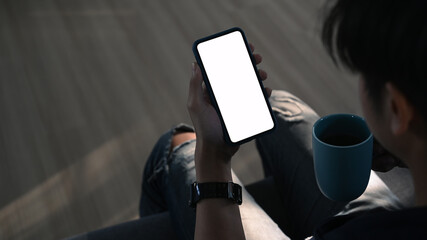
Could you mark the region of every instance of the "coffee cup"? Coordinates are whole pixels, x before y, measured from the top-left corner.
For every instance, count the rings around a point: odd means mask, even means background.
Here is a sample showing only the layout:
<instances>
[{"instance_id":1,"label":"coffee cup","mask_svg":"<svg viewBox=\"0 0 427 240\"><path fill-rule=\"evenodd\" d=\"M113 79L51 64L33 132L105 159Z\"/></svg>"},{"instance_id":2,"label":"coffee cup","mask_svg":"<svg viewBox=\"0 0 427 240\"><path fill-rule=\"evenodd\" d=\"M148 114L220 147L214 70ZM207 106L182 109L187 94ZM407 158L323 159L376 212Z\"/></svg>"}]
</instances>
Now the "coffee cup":
<instances>
[{"instance_id":1,"label":"coffee cup","mask_svg":"<svg viewBox=\"0 0 427 240\"><path fill-rule=\"evenodd\" d=\"M333 114L320 118L313 126L312 137L314 166L317 183L321 191L327 198L337 201L350 201L360 196L365 190L368 184L370 176L372 160L373 142L373 136L363 118L350 114Z\"/></svg>"}]
</instances>

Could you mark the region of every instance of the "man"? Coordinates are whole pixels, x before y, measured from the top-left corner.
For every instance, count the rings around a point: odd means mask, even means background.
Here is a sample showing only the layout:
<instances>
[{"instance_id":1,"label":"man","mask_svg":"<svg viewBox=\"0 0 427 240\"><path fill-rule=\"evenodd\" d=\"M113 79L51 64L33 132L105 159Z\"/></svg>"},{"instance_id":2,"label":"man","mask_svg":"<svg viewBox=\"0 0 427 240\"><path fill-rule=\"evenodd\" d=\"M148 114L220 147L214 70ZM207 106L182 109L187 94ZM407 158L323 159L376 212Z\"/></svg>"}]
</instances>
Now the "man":
<instances>
[{"instance_id":1,"label":"man","mask_svg":"<svg viewBox=\"0 0 427 240\"><path fill-rule=\"evenodd\" d=\"M275 133L258 139L257 144L266 174L273 176L283 202L284 214L288 225L284 234L243 189L243 203L240 207L229 199L217 198L204 199L197 203L196 213L186 206L189 185L193 182L239 182L231 169L231 159L239 148L227 146L224 142L219 119L207 96L199 67L193 63L193 72L189 87L188 108L195 130L185 125L178 126L166 134L160 139L152 153L145 169L140 211L142 216L166 210L170 211L177 232L182 239L227 239L283 239L290 238L300 239L312 236L316 239L427 239L427 110L427 98L425 94L427 87L427 2L422 0L391 1L387 0L337 0L330 10L324 24L322 39L332 58L341 60L352 72L360 74L359 86L360 100L364 116L374 135L383 146L396 157L381 157L374 160L373 167L389 169L399 164L400 158L411 171L415 187L416 207L409 209L404 209L383 183L373 174L367 190L360 198L348 203L333 202L323 197L316 185L313 168L311 146L311 127L318 117L314 111L298 98L284 91L269 91L271 105L278 119L278 127ZM261 56L255 54L257 64L261 62ZM266 79L266 73L261 71L261 78Z\"/></svg>"}]
</instances>

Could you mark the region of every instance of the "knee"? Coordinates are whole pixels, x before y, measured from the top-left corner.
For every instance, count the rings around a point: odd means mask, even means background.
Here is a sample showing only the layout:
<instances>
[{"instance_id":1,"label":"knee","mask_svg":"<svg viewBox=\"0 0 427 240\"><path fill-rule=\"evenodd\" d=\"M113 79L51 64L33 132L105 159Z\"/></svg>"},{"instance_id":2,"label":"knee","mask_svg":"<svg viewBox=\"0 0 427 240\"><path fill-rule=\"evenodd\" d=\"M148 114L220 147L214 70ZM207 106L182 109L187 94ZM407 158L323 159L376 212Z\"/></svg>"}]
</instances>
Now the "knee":
<instances>
[{"instance_id":1,"label":"knee","mask_svg":"<svg viewBox=\"0 0 427 240\"><path fill-rule=\"evenodd\" d=\"M283 118L287 122L297 122L301 121L305 119L318 119L318 115L313 109L300 99L294 95L288 92L281 90L274 90L270 98L270 102L273 110L279 118Z\"/></svg>"},{"instance_id":2,"label":"knee","mask_svg":"<svg viewBox=\"0 0 427 240\"><path fill-rule=\"evenodd\" d=\"M196 139L196 134L193 132L178 132L174 134L172 138L170 150L169 155L173 150L174 148L186 142L191 140Z\"/></svg>"}]
</instances>

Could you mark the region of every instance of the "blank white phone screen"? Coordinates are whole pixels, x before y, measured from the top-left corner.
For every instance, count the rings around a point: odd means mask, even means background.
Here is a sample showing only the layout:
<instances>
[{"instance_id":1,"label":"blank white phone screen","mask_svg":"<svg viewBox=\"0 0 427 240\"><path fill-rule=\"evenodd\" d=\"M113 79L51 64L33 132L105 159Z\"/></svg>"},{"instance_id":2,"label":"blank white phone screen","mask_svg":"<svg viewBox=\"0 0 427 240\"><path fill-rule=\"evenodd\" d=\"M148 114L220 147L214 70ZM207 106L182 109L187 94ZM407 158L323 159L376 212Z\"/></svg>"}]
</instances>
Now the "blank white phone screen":
<instances>
[{"instance_id":1,"label":"blank white phone screen","mask_svg":"<svg viewBox=\"0 0 427 240\"><path fill-rule=\"evenodd\" d=\"M212 89L213 94L216 100L231 141L235 143L263 132L270 130L274 127L274 123L264 96L258 79L243 38L239 31L235 31L230 33L198 44L197 49Z\"/></svg>"}]
</instances>

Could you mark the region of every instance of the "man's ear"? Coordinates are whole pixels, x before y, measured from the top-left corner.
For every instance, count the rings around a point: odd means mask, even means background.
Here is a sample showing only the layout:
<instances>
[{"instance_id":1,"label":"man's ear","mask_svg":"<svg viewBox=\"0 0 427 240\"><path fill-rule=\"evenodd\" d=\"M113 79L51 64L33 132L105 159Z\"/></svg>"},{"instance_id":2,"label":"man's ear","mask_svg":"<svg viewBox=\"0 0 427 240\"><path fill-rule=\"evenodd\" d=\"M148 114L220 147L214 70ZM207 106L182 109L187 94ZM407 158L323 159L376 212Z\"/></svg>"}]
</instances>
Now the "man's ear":
<instances>
[{"instance_id":1,"label":"man's ear","mask_svg":"<svg viewBox=\"0 0 427 240\"><path fill-rule=\"evenodd\" d=\"M386 95L388 95L387 104L389 108L391 128L392 133L395 135L402 135L408 131L411 124L411 122L414 118L414 109L412 105L408 100L404 94L392 83L389 82L385 84Z\"/></svg>"}]
</instances>

